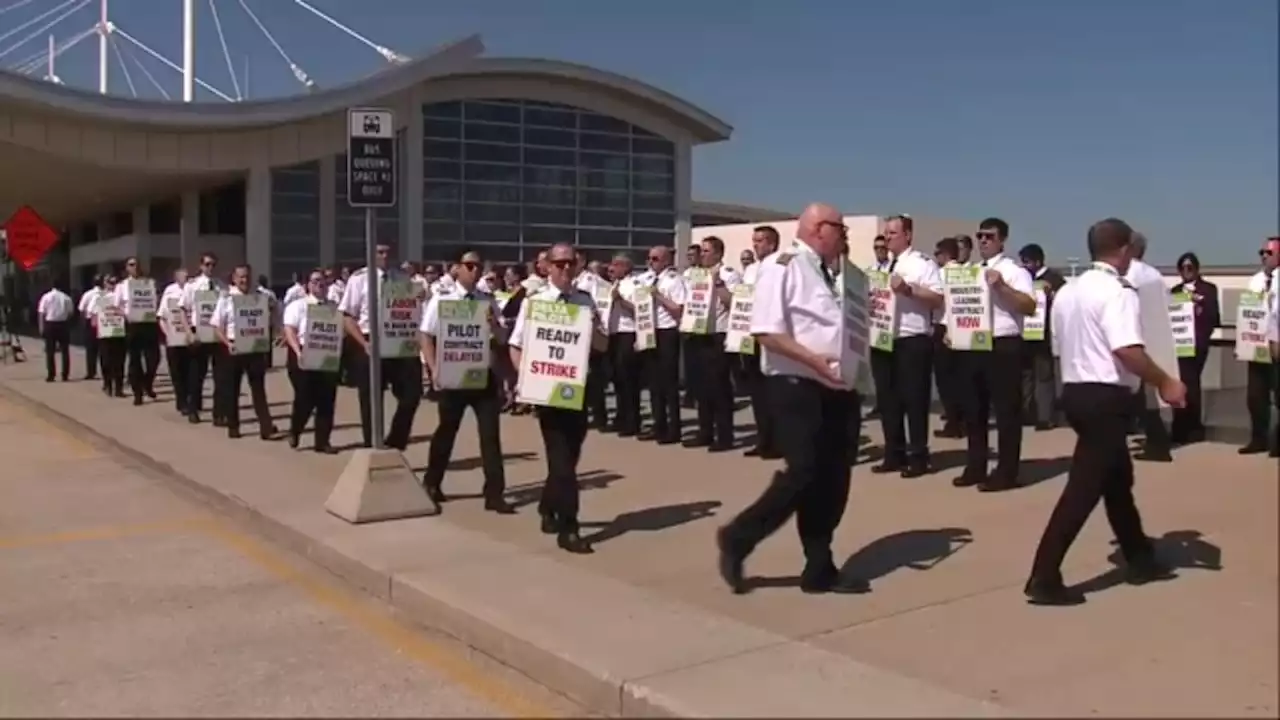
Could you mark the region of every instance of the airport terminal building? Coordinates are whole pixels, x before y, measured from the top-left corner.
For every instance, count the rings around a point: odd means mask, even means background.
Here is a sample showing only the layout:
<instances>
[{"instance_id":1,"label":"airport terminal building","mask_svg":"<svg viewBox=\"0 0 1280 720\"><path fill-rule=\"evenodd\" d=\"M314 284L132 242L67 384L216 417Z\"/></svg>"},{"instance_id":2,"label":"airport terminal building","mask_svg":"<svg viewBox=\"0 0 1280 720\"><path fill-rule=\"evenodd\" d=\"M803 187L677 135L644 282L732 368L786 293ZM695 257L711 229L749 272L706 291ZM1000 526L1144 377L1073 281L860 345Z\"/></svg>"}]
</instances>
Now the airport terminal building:
<instances>
[{"instance_id":1,"label":"airport terminal building","mask_svg":"<svg viewBox=\"0 0 1280 720\"><path fill-rule=\"evenodd\" d=\"M317 265L364 263L364 210L349 207L346 196L347 108L387 107L396 113L399 180L397 207L377 210L377 238L396 247L398 258L425 261L451 259L472 246L496 262L525 260L550 243L565 241L602 253L661 244L687 245L697 213L691 198L691 156L694 145L728 140L733 129L713 115L661 90L609 72L552 60L479 57L474 37L431 56L391 68L351 85L300 97L228 104L149 102L107 97L6 73L0 76L0 161L6 167L0 189L0 212L30 205L65 234L42 271L67 275L73 288L134 254L160 278L211 249L227 264L246 260L277 285Z\"/></svg>"}]
</instances>

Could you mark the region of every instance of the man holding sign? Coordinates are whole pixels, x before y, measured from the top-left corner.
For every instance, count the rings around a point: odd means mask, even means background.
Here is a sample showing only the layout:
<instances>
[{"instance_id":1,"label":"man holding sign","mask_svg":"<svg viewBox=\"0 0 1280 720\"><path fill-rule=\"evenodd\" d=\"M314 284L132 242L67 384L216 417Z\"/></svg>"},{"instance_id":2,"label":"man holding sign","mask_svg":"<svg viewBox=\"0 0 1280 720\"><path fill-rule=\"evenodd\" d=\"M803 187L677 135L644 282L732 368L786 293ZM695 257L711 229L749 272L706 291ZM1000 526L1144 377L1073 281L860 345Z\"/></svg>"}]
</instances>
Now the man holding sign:
<instances>
[{"instance_id":1,"label":"man holding sign","mask_svg":"<svg viewBox=\"0 0 1280 720\"><path fill-rule=\"evenodd\" d=\"M952 307L953 295L948 291L948 335L953 341L952 347L959 349L960 387L965 394L965 416L968 450L965 471L952 482L957 487L978 486L981 491L998 491L1017 487L1021 457L1022 429L1022 385L1023 319L1036 313L1036 302L1031 275L1003 251L1009 230L1007 223L999 218L988 218L982 222L976 235L981 258L981 280L989 289L989 305L981 310L989 319L991 338L984 344L975 340L965 348L957 348L954 341L963 331L960 323L974 316L962 314L969 307ZM988 476L988 423L993 410L996 421L998 454L996 466ZM965 269L947 268L948 273Z\"/></svg>"},{"instance_id":2,"label":"man holding sign","mask_svg":"<svg viewBox=\"0 0 1280 720\"><path fill-rule=\"evenodd\" d=\"M159 363L159 332L157 324L158 298L154 280L145 277L135 256L125 261L125 279L117 285L115 293L116 304L126 315L126 349L128 360L128 378L134 397L134 405L141 405L143 394L152 399L157 397L153 387Z\"/></svg>"},{"instance_id":3,"label":"man holding sign","mask_svg":"<svg viewBox=\"0 0 1280 720\"><path fill-rule=\"evenodd\" d=\"M173 388L175 406L179 415L187 415L187 402L189 395L189 386L187 379L190 367L189 351L192 343L191 330L186 313L182 306L182 301L187 280L187 273L185 269L176 269L173 274L173 280L160 295L160 321L165 340L165 353L168 370Z\"/></svg>"},{"instance_id":4,"label":"man holding sign","mask_svg":"<svg viewBox=\"0 0 1280 720\"><path fill-rule=\"evenodd\" d=\"M314 452L325 454L336 453L330 442L334 421L343 334L342 321L335 304L327 301L324 276L318 269L309 274L303 295L288 302L283 313L283 336L289 351L286 368L294 393L288 435L289 447L298 448L301 434L314 412L315 418Z\"/></svg>"},{"instance_id":5,"label":"man holding sign","mask_svg":"<svg viewBox=\"0 0 1280 720\"><path fill-rule=\"evenodd\" d=\"M530 295L516 319L510 341L512 365L519 370L518 395L521 402L535 405L547 463L547 477L539 504L543 533L556 534L558 546L572 554L593 553L592 546L579 535L579 492L577 468L587 431L587 418L583 408L589 354L593 346L600 348L607 342L591 295L573 287L575 249L567 244L557 244L550 249L548 256L548 284Z\"/></svg>"},{"instance_id":6,"label":"man holding sign","mask_svg":"<svg viewBox=\"0 0 1280 720\"><path fill-rule=\"evenodd\" d=\"M500 514L511 514L516 511L504 498L506 487L500 433L500 415L506 396L502 380L494 371L491 343L502 343L502 331L498 324L499 309L493 296L476 288L483 268L479 253L469 252L462 257L454 286L431 296L423 313L420 326L422 357L437 396L439 424L431 439L427 466L423 478L424 488L436 503L445 503L448 499L442 490L442 482L453 451L455 439L465 411L471 407L476 417L484 479L483 492L485 509Z\"/></svg>"},{"instance_id":7,"label":"man holding sign","mask_svg":"<svg viewBox=\"0 0 1280 720\"><path fill-rule=\"evenodd\" d=\"M219 339L227 353L227 370L220 390L228 437L234 439L241 437L239 399L242 380L247 378L253 407L259 426L259 435L262 440L272 440L276 433L265 391L265 375L267 367L267 355L271 352L272 318L269 300L250 286L251 269L247 264L234 268L230 292L220 299L214 312L212 323Z\"/></svg>"}]
</instances>

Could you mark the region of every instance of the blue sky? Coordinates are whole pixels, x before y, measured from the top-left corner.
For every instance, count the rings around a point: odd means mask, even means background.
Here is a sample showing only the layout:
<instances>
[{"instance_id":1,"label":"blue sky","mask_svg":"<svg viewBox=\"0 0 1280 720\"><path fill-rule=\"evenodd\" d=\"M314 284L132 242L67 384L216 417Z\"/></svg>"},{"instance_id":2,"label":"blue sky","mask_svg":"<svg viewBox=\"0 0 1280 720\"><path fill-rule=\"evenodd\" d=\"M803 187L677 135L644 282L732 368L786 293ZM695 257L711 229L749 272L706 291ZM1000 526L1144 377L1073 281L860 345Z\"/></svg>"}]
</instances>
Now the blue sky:
<instances>
[{"instance_id":1,"label":"blue sky","mask_svg":"<svg viewBox=\"0 0 1280 720\"><path fill-rule=\"evenodd\" d=\"M1168 262L1187 249L1196 250L1207 264L1254 263L1261 238L1278 232L1277 3L1272 0L1080 0L1054 3L1029 0L896 0L892 2L797 0L649 0L633 3L580 0L309 0L375 40L409 55L473 32L481 32L492 55L544 56L589 64L643 79L700 105L736 127L732 141L696 152L695 196L791 210L820 198L853 213L903 212L950 217L1004 216L1012 226L1014 243L1039 242L1057 259L1083 255L1084 230L1094 219L1117 214L1148 233L1154 260ZM285 0L247 0L298 64L325 86L375 70L378 57ZM297 92L291 74L234 0L216 0L238 65L248 55L254 96ZM112 20L171 59L181 59L179 0L111 0ZM224 90L231 88L206 1L197 0L201 15L199 75ZM58 72L71 85L96 86L96 55L90 40L66 55ZM29 6L0 17L0 33L49 7L57 0L36 0ZM89 7L59 26L65 36L92 23L95 10ZM178 75L151 62L152 73L176 94ZM6 62L40 50L35 43L5 58ZM116 67L112 92L129 92ZM141 94L149 84L134 72Z\"/></svg>"}]
</instances>

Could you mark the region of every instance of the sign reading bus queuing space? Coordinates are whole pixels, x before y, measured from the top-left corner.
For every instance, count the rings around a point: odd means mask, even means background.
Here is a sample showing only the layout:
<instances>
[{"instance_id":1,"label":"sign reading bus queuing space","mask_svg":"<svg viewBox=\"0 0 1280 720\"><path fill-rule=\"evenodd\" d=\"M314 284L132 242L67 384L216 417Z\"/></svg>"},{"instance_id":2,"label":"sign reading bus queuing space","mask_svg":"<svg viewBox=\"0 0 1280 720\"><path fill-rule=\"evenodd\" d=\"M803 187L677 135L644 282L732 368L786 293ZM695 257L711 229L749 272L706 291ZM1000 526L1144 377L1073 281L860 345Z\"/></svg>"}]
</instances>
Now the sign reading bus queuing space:
<instances>
[{"instance_id":1,"label":"sign reading bus queuing space","mask_svg":"<svg viewBox=\"0 0 1280 720\"><path fill-rule=\"evenodd\" d=\"M390 109L370 108L353 108L348 111L348 147L347 192L349 204L354 207L393 207L396 203L397 176L394 116Z\"/></svg>"},{"instance_id":2,"label":"sign reading bus queuing space","mask_svg":"<svg viewBox=\"0 0 1280 720\"><path fill-rule=\"evenodd\" d=\"M3 226L6 234L6 251L8 257L28 271L35 267L58 242L59 235L31 206L23 206L12 215Z\"/></svg>"}]
</instances>

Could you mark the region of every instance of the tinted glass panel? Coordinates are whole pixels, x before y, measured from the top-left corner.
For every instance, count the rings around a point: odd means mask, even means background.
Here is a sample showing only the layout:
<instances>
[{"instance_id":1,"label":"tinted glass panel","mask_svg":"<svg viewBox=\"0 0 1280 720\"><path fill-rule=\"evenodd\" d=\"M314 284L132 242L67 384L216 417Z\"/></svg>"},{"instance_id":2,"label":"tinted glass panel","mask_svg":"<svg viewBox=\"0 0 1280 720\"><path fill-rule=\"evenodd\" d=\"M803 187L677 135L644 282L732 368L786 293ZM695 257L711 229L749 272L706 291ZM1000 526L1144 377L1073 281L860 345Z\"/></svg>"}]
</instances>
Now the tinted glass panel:
<instances>
[{"instance_id":1,"label":"tinted glass panel","mask_svg":"<svg viewBox=\"0 0 1280 720\"><path fill-rule=\"evenodd\" d=\"M633 158L633 164L632 169L638 173L671 175L674 171L674 161L669 158L665 158L650 156L637 156Z\"/></svg>"},{"instance_id":2,"label":"tinted glass panel","mask_svg":"<svg viewBox=\"0 0 1280 720\"><path fill-rule=\"evenodd\" d=\"M598 132L607 132L625 135L631 135L631 124L621 120L588 112L583 112L580 117L580 129Z\"/></svg>"},{"instance_id":3,"label":"tinted glass panel","mask_svg":"<svg viewBox=\"0 0 1280 720\"><path fill-rule=\"evenodd\" d=\"M646 192L671 194L673 191L673 182L671 177L655 175L633 175L631 177L635 190Z\"/></svg>"},{"instance_id":4,"label":"tinted glass panel","mask_svg":"<svg viewBox=\"0 0 1280 720\"><path fill-rule=\"evenodd\" d=\"M532 127L525 127L523 134L524 141L527 145L538 146L577 148L577 133L570 130L561 130Z\"/></svg>"},{"instance_id":5,"label":"tinted glass panel","mask_svg":"<svg viewBox=\"0 0 1280 720\"><path fill-rule=\"evenodd\" d=\"M517 146L478 143L474 142L466 142L464 149L465 160L498 163L508 163L515 164L521 162L521 148Z\"/></svg>"},{"instance_id":6,"label":"tinted glass panel","mask_svg":"<svg viewBox=\"0 0 1280 720\"><path fill-rule=\"evenodd\" d=\"M631 196L632 200L632 208L636 210L657 211L672 211L674 208L674 198L668 194L658 194L636 193Z\"/></svg>"},{"instance_id":7,"label":"tinted glass panel","mask_svg":"<svg viewBox=\"0 0 1280 720\"><path fill-rule=\"evenodd\" d=\"M528 186L524 187L524 204L529 205L541 205L574 207L576 198L575 191L570 188Z\"/></svg>"},{"instance_id":8,"label":"tinted glass panel","mask_svg":"<svg viewBox=\"0 0 1280 720\"><path fill-rule=\"evenodd\" d=\"M626 231L598 230L580 230L578 241L581 246L596 247L623 248L630 246L630 233Z\"/></svg>"},{"instance_id":9,"label":"tinted glass panel","mask_svg":"<svg viewBox=\"0 0 1280 720\"><path fill-rule=\"evenodd\" d=\"M452 161L442 161L429 159L424 161L424 177L428 179L437 179L456 180L461 179L462 173L462 167L461 163Z\"/></svg>"},{"instance_id":10,"label":"tinted glass panel","mask_svg":"<svg viewBox=\"0 0 1280 720\"><path fill-rule=\"evenodd\" d=\"M457 121L443 120L428 118L424 118L424 131L423 133L425 138L433 138L456 139L461 137L461 123Z\"/></svg>"},{"instance_id":11,"label":"tinted glass panel","mask_svg":"<svg viewBox=\"0 0 1280 720\"><path fill-rule=\"evenodd\" d=\"M628 136L611 135L583 132L580 137L580 148L586 150L619 153L629 153L631 140Z\"/></svg>"},{"instance_id":12,"label":"tinted glass panel","mask_svg":"<svg viewBox=\"0 0 1280 720\"><path fill-rule=\"evenodd\" d=\"M633 153L645 155L656 155L668 157L674 157L674 144L666 140L660 139L636 137L631 140Z\"/></svg>"},{"instance_id":13,"label":"tinted glass panel","mask_svg":"<svg viewBox=\"0 0 1280 720\"><path fill-rule=\"evenodd\" d=\"M467 122L464 127L465 140L474 141L513 144L518 144L522 141L520 127L515 125L502 125Z\"/></svg>"},{"instance_id":14,"label":"tinted glass panel","mask_svg":"<svg viewBox=\"0 0 1280 720\"><path fill-rule=\"evenodd\" d=\"M511 183L516 184L521 182L521 167L517 165L490 164L469 162L465 166L465 173L467 181L480 180L478 181Z\"/></svg>"},{"instance_id":15,"label":"tinted glass panel","mask_svg":"<svg viewBox=\"0 0 1280 720\"><path fill-rule=\"evenodd\" d=\"M461 158L462 154L462 147L461 143L451 140L438 140L426 139L424 142L424 157L428 158L448 160L457 160ZM345 169L345 162L341 165Z\"/></svg>"},{"instance_id":16,"label":"tinted glass panel","mask_svg":"<svg viewBox=\"0 0 1280 720\"><path fill-rule=\"evenodd\" d=\"M318 259L319 253L318 238L311 238L280 235L278 230L273 225L272 252L274 256L273 263L286 258L309 263L314 262L313 258Z\"/></svg>"},{"instance_id":17,"label":"tinted glass panel","mask_svg":"<svg viewBox=\"0 0 1280 720\"><path fill-rule=\"evenodd\" d=\"M571 226L576 223L576 210L572 208L559 208L535 206L525 206L523 219L525 223L553 225L566 225Z\"/></svg>"},{"instance_id":18,"label":"tinted glass panel","mask_svg":"<svg viewBox=\"0 0 1280 720\"><path fill-rule=\"evenodd\" d=\"M462 102L447 102L441 103L424 104L423 108L423 113L426 117L459 119L462 115Z\"/></svg>"},{"instance_id":19,"label":"tinted glass panel","mask_svg":"<svg viewBox=\"0 0 1280 720\"><path fill-rule=\"evenodd\" d=\"M423 219L431 220L459 221L461 218L461 204L456 202L450 203L428 202L424 202L423 207Z\"/></svg>"},{"instance_id":20,"label":"tinted glass panel","mask_svg":"<svg viewBox=\"0 0 1280 720\"><path fill-rule=\"evenodd\" d=\"M523 171L524 185L531 185L573 187L577 186L577 171L569 168L558 168L526 167Z\"/></svg>"},{"instance_id":21,"label":"tinted glass panel","mask_svg":"<svg viewBox=\"0 0 1280 720\"><path fill-rule=\"evenodd\" d=\"M295 172L278 170L272 171L272 192L319 195L319 171L317 166L314 172Z\"/></svg>"},{"instance_id":22,"label":"tinted glass panel","mask_svg":"<svg viewBox=\"0 0 1280 720\"><path fill-rule=\"evenodd\" d=\"M460 241L462 237L461 225L456 223L424 222L423 227L423 232L424 244L430 242L445 242Z\"/></svg>"},{"instance_id":23,"label":"tinted glass panel","mask_svg":"<svg viewBox=\"0 0 1280 720\"><path fill-rule=\"evenodd\" d=\"M596 208L629 209L630 194L624 191L618 192L584 190L579 192L579 203L585 208Z\"/></svg>"},{"instance_id":24,"label":"tinted glass panel","mask_svg":"<svg viewBox=\"0 0 1280 720\"><path fill-rule=\"evenodd\" d=\"M600 153L580 152L579 157L579 166L594 170L616 172L625 172L629 170L630 159L628 155L605 154Z\"/></svg>"},{"instance_id":25,"label":"tinted glass panel","mask_svg":"<svg viewBox=\"0 0 1280 720\"><path fill-rule=\"evenodd\" d=\"M423 258L424 262L437 264L454 262L470 249L466 244L459 242L423 242Z\"/></svg>"},{"instance_id":26,"label":"tinted glass panel","mask_svg":"<svg viewBox=\"0 0 1280 720\"><path fill-rule=\"evenodd\" d=\"M428 183L424 190L424 199L430 201L452 201L457 202L461 200L461 185L453 183Z\"/></svg>"},{"instance_id":27,"label":"tinted glass panel","mask_svg":"<svg viewBox=\"0 0 1280 720\"><path fill-rule=\"evenodd\" d=\"M656 246L674 247L674 233L670 232L641 232L637 231L632 233L632 241L634 246L648 248Z\"/></svg>"},{"instance_id":28,"label":"tinted glass panel","mask_svg":"<svg viewBox=\"0 0 1280 720\"><path fill-rule=\"evenodd\" d=\"M271 210L273 215L318 215L320 202L318 195L307 195L285 194L273 193ZM163 230L157 227L153 213L152 226L152 232L175 232L170 230Z\"/></svg>"},{"instance_id":29,"label":"tinted glass panel","mask_svg":"<svg viewBox=\"0 0 1280 720\"><path fill-rule=\"evenodd\" d=\"M585 171L581 173L582 186L588 188L627 191L630 187L630 180L628 175L623 173L614 173L594 171Z\"/></svg>"},{"instance_id":30,"label":"tinted glass panel","mask_svg":"<svg viewBox=\"0 0 1280 720\"><path fill-rule=\"evenodd\" d=\"M579 213L579 225L584 226L617 227L628 227L628 213L624 210L620 211L606 210L592 210L583 208Z\"/></svg>"},{"instance_id":31,"label":"tinted glass panel","mask_svg":"<svg viewBox=\"0 0 1280 720\"><path fill-rule=\"evenodd\" d=\"M518 224L520 220L521 209L519 205L478 203L468 202L464 206L465 219L469 222L474 221Z\"/></svg>"},{"instance_id":32,"label":"tinted glass panel","mask_svg":"<svg viewBox=\"0 0 1280 720\"><path fill-rule=\"evenodd\" d=\"M670 213L660 213L636 212L632 214L632 227L643 228L656 228L667 229L674 228L674 216Z\"/></svg>"},{"instance_id":33,"label":"tinted glass panel","mask_svg":"<svg viewBox=\"0 0 1280 720\"><path fill-rule=\"evenodd\" d=\"M465 199L469 202L485 202L515 204L520 203L520 186L515 185L490 184L469 182L464 186Z\"/></svg>"},{"instance_id":34,"label":"tinted glass panel","mask_svg":"<svg viewBox=\"0 0 1280 720\"><path fill-rule=\"evenodd\" d=\"M318 246L319 238L319 225L318 218L314 216L308 216L287 215L285 216L273 216L271 220L271 228L274 239L281 237L296 238L301 237Z\"/></svg>"},{"instance_id":35,"label":"tinted glass panel","mask_svg":"<svg viewBox=\"0 0 1280 720\"><path fill-rule=\"evenodd\" d=\"M520 237L520 230L518 225L510 224L494 224L469 222L464 226L465 240L469 243L473 242L480 243L517 243Z\"/></svg>"},{"instance_id":36,"label":"tinted glass panel","mask_svg":"<svg viewBox=\"0 0 1280 720\"><path fill-rule=\"evenodd\" d=\"M571 130L577 128L577 116L576 112L554 110L535 107L526 107L524 114L524 121L527 126L547 127Z\"/></svg>"},{"instance_id":37,"label":"tinted glass panel","mask_svg":"<svg viewBox=\"0 0 1280 720\"><path fill-rule=\"evenodd\" d=\"M525 147L524 163L529 166L553 166L573 168L576 164L576 150L560 150L530 147Z\"/></svg>"},{"instance_id":38,"label":"tinted glass panel","mask_svg":"<svg viewBox=\"0 0 1280 720\"><path fill-rule=\"evenodd\" d=\"M538 251L550 245L558 243L576 243L575 232L572 228L546 227L537 227L525 226L523 230L523 238L526 248L526 259L534 259Z\"/></svg>"},{"instance_id":39,"label":"tinted glass panel","mask_svg":"<svg viewBox=\"0 0 1280 720\"><path fill-rule=\"evenodd\" d=\"M521 258L521 248L513 239L501 243L487 244L475 244L471 246L471 250L479 253L482 262L487 263L503 264L519 262Z\"/></svg>"},{"instance_id":40,"label":"tinted glass panel","mask_svg":"<svg viewBox=\"0 0 1280 720\"><path fill-rule=\"evenodd\" d=\"M517 124L521 122L521 107L517 105L475 102L466 102L465 107L465 119L493 122Z\"/></svg>"}]
</instances>

